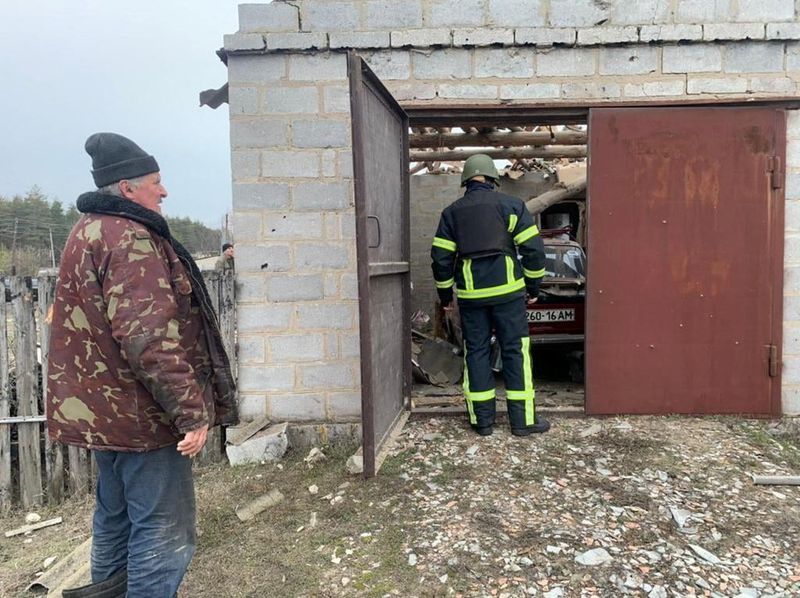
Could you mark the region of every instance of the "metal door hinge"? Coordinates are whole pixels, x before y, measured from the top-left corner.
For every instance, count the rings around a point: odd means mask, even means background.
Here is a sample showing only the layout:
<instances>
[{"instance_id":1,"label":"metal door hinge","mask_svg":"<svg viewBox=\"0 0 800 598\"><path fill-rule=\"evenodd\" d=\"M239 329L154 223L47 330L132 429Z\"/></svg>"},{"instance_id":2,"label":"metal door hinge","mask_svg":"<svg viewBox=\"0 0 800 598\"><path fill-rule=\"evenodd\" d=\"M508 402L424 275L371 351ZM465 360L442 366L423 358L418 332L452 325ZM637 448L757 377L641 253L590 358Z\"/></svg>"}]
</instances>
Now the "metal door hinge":
<instances>
[{"instance_id":1,"label":"metal door hinge","mask_svg":"<svg viewBox=\"0 0 800 598\"><path fill-rule=\"evenodd\" d=\"M777 377L778 373L778 353L776 345L769 345L769 377Z\"/></svg>"},{"instance_id":2,"label":"metal door hinge","mask_svg":"<svg viewBox=\"0 0 800 598\"><path fill-rule=\"evenodd\" d=\"M774 190L782 189L783 187L784 174L780 158L776 156L770 156L768 159L768 171L770 172L771 188Z\"/></svg>"}]
</instances>

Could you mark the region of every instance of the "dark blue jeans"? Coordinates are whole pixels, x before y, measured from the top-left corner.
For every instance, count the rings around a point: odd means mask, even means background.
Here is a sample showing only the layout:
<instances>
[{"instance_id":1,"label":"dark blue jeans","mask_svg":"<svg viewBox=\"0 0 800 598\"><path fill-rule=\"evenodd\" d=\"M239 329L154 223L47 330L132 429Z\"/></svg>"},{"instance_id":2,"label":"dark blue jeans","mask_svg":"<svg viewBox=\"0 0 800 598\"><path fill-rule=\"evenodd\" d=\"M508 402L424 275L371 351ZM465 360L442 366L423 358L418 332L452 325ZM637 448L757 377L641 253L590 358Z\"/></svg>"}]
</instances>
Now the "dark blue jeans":
<instances>
[{"instance_id":1,"label":"dark blue jeans","mask_svg":"<svg viewBox=\"0 0 800 598\"><path fill-rule=\"evenodd\" d=\"M97 480L96 505L93 522L93 538L91 565L93 584L102 581L121 569L128 567L128 598L171 598L175 595L194 553L196 543L194 491L190 458L179 455L175 445L152 451L140 452L94 451L99 472Z\"/></svg>"}]
</instances>

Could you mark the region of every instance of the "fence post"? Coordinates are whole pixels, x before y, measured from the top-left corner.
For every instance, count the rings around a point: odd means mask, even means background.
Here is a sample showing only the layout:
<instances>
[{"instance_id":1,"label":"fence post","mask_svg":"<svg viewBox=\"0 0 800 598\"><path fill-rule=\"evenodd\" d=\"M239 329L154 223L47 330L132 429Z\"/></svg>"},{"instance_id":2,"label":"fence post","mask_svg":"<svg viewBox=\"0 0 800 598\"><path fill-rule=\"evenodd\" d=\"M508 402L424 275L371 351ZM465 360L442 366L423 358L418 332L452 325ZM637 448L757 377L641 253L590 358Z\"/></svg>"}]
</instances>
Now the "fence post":
<instances>
[{"instance_id":1,"label":"fence post","mask_svg":"<svg viewBox=\"0 0 800 598\"><path fill-rule=\"evenodd\" d=\"M219 427L214 427L209 430L205 445L197 456L197 462L202 465L215 463L221 460L223 451L222 436L221 431ZM221 316L219 299L220 293L220 287L222 283L222 275L218 270L202 272L212 305L219 321Z\"/></svg>"},{"instance_id":2,"label":"fence post","mask_svg":"<svg viewBox=\"0 0 800 598\"><path fill-rule=\"evenodd\" d=\"M6 288L4 283L0 279L0 418L10 417L10 396L9 363L7 328ZM0 510L5 511L10 508L12 499L11 474L11 424L0 424Z\"/></svg>"},{"instance_id":3,"label":"fence post","mask_svg":"<svg viewBox=\"0 0 800 598\"><path fill-rule=\"evenodd\" d=\"M12 307L14 312L15 360L17 414L21 416L39 416L36 347L36 329L32 293L29 280L19 276L11 278ZM23 507L41 504L43 496L41 459L40 422L26 423L19 422L18 427L19 466L20 476L20 501Z\"/></svg>"}]
</instances>

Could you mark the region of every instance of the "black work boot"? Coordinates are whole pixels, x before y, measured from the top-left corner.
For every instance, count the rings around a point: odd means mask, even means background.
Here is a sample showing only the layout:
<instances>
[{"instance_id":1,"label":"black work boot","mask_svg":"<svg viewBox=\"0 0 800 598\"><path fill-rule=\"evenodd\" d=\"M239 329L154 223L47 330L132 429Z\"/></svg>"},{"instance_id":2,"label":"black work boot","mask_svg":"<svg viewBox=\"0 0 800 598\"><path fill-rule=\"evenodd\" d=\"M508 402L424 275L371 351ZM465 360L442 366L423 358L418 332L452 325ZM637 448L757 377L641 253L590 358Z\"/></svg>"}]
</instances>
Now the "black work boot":
<instances>
[{"instance_id":1,"label":"black work boot","mask_svg":"<svg viewBox=\"0 0 800 598\"><path fill-rule=\"evenodd\" d=\"M127 591L127 569L122 569L105 580L97 583L90 584L77 588L63 590L62 594L63 598L125 598Z\"/></svg>"},{"instance_id":2,"label":"black work boot","mask_svg":"<svg viewBox=\"0 0 800 598\"><path fill-rule=\"evenodd\" d=\"M488 436L492 435L493 431L493 425L481 427L477 426L472 426L473 430L480 436Z\"/></svg>"},{"instance_id":3,"label":"black work boot","mask_svg":"<svg viewBox=\"0 0 800 598\"><path fill-rule=\"evenodd\" d=\"M543 418L536 417L534 425L521 428L512 428L511 431L514 436L527 436L533 434L546 432L551 428L549 421Z\"/></svg>"}]
</instances>

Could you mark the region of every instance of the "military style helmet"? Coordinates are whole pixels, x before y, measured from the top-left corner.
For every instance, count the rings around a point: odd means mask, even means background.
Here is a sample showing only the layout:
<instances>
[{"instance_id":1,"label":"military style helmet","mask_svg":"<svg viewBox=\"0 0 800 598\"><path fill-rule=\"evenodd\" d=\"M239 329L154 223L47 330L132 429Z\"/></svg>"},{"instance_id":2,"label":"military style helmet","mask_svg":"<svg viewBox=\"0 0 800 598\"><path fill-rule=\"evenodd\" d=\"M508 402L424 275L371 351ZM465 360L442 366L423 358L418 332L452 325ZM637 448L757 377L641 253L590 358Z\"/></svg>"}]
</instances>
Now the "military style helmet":
<instances>
[{"instance_id":1,"label":"military style helmet","mask_svg":"<svg viewBox=\"0 0 800 598\"><path fill-rule=\"evenodd\" d=\"M482 175L493 180L496 183L499 178L499 174L491 157L485 154L476 154L468 158L465 162L461 177L461 186L465 186L467 181L475 176Z\"/></svg>"}]
</instances>

